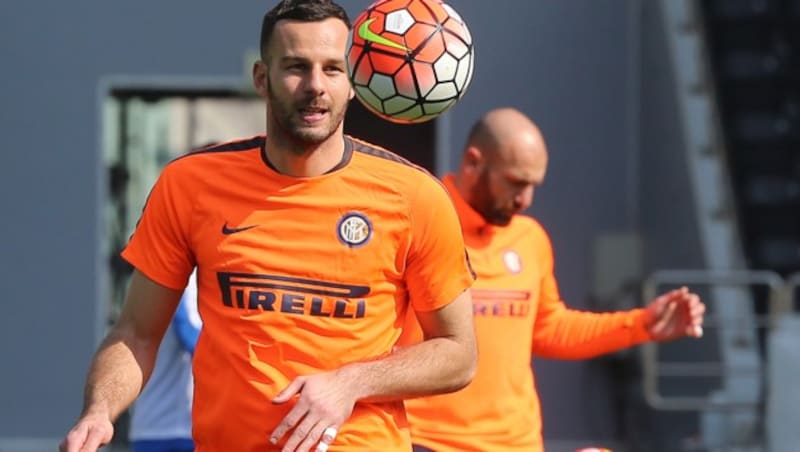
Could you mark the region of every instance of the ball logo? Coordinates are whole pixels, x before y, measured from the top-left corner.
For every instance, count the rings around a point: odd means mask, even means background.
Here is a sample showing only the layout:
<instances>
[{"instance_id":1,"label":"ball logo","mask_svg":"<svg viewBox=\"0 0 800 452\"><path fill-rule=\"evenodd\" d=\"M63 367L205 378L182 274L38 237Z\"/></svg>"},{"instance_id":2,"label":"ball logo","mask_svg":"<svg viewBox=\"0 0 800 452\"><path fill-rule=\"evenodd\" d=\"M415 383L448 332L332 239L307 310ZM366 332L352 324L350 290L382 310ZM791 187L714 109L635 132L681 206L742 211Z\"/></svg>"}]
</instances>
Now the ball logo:
<instances>
[{"instance_id":1,"label":"ball logo","mask_svg":"<svg viewBox=\"0 0 800 452\"><path fill-rule=\"evenodd\" d=\"M522 264L521 259L518 253L512 250L507 250L503 255L503 260L506 267L509 272L515 274L520 272L522 268Z\"/></svg>"},{"instance_id":2,"label":"ball logo","mask_svg":"<svg viewBox=\"0 0 800 452\"><path fill-rule=\"evenodd\" d=\"M359 213L351 212L344 215L338 222L337 229L339 240L344 244L351 247L358 247L366 244L369 240L372 233L372 227L367 217Z\"/></svg>"}]
</instances>

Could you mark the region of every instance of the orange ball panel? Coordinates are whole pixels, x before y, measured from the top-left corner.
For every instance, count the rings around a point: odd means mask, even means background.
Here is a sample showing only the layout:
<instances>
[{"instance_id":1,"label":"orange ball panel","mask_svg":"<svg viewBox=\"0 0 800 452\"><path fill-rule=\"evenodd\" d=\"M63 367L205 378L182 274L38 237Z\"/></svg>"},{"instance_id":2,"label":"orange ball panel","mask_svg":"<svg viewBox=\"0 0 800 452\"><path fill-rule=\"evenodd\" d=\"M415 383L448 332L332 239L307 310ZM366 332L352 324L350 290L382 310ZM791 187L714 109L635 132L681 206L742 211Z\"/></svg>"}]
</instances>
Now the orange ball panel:
<instances>
[{"instance_id":1,"label":"orange ball panel","mask_svg":"<svg viewBox=\"0 0 800 452\"><path fill-rule=\"evenodd\" d=\"M402 95L410 98L414 98L418 97L416 86L414 79L414 75L411 68L411 65L405 64L395 75L395 80L397 92Z\"/></svg>"},{"instance_id":2,"label":"orange ball panel","mask_svg":"<svg viewBox=\"0 0 800 452\"><path fill-rule=\"evenodd\" d=\"M414 0L408 5L407 10L409 11L416 21L432 24L435 24L441 21L436 19L436 17L432 11L432 6L439 6L429 2L417 0Z\"/></svg>"},{"instance_id":3,"label":"orange ball panel","mask_svg":"<svg viewBox=\"0 0 800 452\"><path fill-rule=\"evenodd\" d=\"M356 84L365 85L369 83L371 76L374 71L370 62L370 59L366 56L361 59L358 66L355 71L353 79Z\"/></svg>"},{"instance_id":4,"label":"orange ball panel","mask_svg":"<svg viewBox=\"0 0 800 452\"><path fill-rule=\"evenodd\" d=\"M441 6L441 2L435 1L437 2L430 2L432 11L436 19L437 23L442 23L446 21L450 17L447 11Z\"/></svg>"},{"instance_id":5,"label":"orange ball panel","mask_svg":"<svg viewBox=\"0 0 800 452\"><path fill-rule=\"evenodd\" d=\"M394 55L390 55L374 51L369 54L374 70L377 72L388 75L393 75L405 63L405 59Z\"/></svg>"},{"instance_id":6,"label":"orange ball panel","mask_svg":"<svg viewBox=\"0 0 800 452\"><path fill-rule=\"evenodd\" d=\"M451 31L456 35L467 41L468 34L465 30L463 26L457 21L453 19L444 22L444 28Z\"/></svg>"},{"instance_id":7,"label":"orange ball panel","mask_svg":"<svg viewBox=\"0 0 800 452\"><path fill-rule=\"evenodd\" d=\"M420 48L419 45L411 47L417 51L415 59L423 62L434 63L445 51L445 45L441 33L435 33L432 37L431 34L436 30L433 29L425 35L425 38L431 37ZM426 31L431 28L417 23L412 29L413 30L418 27L421 29L425 27ZM420 30L419 35L423 35L424 31Z\"/></svg>"},{"instance_id":8,"label":"orange ball panel","mask_svg":"<svg viewBox=\"0 0 800 452\"><path fill-rule=\"evenodd\" d=\"M416 73L417 82L419 86L420 94L423 96L427 95L434 87L437 83L437 81L433 66L431 64L418 62L414 61L412 64L415 75Z\"/></svg>"}]
</instances>

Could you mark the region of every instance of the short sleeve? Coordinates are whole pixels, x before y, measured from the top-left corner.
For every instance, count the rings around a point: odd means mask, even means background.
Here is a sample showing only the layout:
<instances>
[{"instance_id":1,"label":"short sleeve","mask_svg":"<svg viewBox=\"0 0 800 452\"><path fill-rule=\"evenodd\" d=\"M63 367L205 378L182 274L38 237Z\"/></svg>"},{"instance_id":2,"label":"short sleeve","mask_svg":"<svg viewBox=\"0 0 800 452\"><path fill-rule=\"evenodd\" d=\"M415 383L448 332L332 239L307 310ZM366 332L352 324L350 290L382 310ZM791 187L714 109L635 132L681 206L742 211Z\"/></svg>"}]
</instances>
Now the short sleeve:
<instances>
[{"instance_id":1,"label":"short sleeve","mask_svg":"<svg viewBox=\"0 0 800 452\"><path fill-rule=\"evenodd\" d=\"M470 288L474 280L474 274L470 266L459 221L453 205L443 186L432 178L426 178L418 187L417 193L411 201L410 216L412 236L406 265L406 283L410 293L411 303L415 311L432 311L448 304L464 291Z\"/></svg>"},{"instance_id":2,"label":"short sleeve","mask_svg":"<svg viewBox=\"0 0 800 452\"><path fill-rule=\"evenodd\" d=\"M181 184L176 169L177 160L166 166L150 193L137 226L122 254L123 258L149 278L162 285L177 290L183 290L186 286L188 278L195 264L189 244L189 230L192 208L192 202L186 184Z\"/></svg>"}]
</instances>

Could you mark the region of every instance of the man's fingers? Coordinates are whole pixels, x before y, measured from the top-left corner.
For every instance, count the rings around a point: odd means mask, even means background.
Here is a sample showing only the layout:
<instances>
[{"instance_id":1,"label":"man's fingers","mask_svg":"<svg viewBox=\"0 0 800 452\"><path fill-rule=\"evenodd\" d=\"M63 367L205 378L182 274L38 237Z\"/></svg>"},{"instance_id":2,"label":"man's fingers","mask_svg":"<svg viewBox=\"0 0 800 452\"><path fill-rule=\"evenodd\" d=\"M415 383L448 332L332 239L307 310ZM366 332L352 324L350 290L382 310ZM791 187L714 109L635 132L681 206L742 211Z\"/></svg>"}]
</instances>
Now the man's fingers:
<instances>
[{"instance_id":1,"label":"man's fingers","mask_svg":"<svg viewBox=\"0 0 800 452\"><path fill-rule=\"evenodd\" d=\"M77 449L81 452L96 452L100 447L105 445L108 443L108 439L105 437L104 433L95 428L90 428L85 442L82 448Z\"/></svg>"},{"instance_id":2,"label":"man's fingers","mask_svg":"<svg viewBox=\"0 0 800 452\"><path fill-rule=\"evenodd\" d=\"M59 446L59 451L64 452L96 452L100 447L108 444L113 436L113 430L108 430L85 424L81 424L70 431Z\"/></svg>"},{"instance_id":3,"label":"man's fingers","mask_svg":"<svg viewBox=\"0 0 800 452\"><path fill-rule=\"evenodd\" d=\"M278 443L283 438L286 433L297 425L304 418L308 411L307 406L300 400L287 414L273 432L270 437L270 442L274 445Z\"/></svg>"},{"instance_id":4,"label":"man's fingers","mask_svg":"<svg viewBox=\"0 0 800 452\"><path fill-rule=\"evenodd\" d=\"M302 401L299 401L287 414L271 435L270 440L271 444L276 444L283 438L286 433L297 425L306 415L308 408ZM277 404L285 403L302 390L304 383L304 379L300 378L296 378L274 398L272 399L272 403Z\"/></svg>"},{"instance_id":5,"label":"man's fingers","mask_svg":"<svg viewBox=\"0 0 800 452\"><path fill-rule=\"evenodd\" d=\"M703 336L703 316L707 308L697 294L690 291L688 287L683 286L667 292L658 297L648 306L654 318L649 330L656 340L666 340L675 339L681 336L686 336L698 338Z\"/></svg>"},{"instance_id":6,"label":"man's fingers","mask_svg":"<svg viewBox=\"0 0 800 452\"><path fill-rule=\"evenodd\" d=\"M688 287L684 286L681 287L673 290L667 293L667 294L670 298L677 299L685 298L689 293Z\"/></svg>"},{"instance_id":7,"label":"man's fingers","mask_svg":"<svg viewBox=\"0 0 800 452\"><path fill-rule=\"evenodd\" d=\"M678 303L674 301L670 301L661 313L656 324L656 328L660 330L666 327L673 317L677 308Z\"/></svg>"},{"instance_id":8,"label":"man's fingers","mask_svg":"<svg viewBox=\"0 0 800 452\"><path fill-rule=\"evenodd\" d=\"M72 429L66 436L60 445L59 450L61 452L79 452L81 447L82 446L87 435L87 427L83 425L79 425Z\"/></svg>"},{"instance_id":9,"label":"man's fingers","mask_svg":"<svg viewBox=\"0 0 800 452\"><path fill-rule=\"evenodd\" d=\"M686 314L685 314L687 325L685 334L690 337L699 338L703 336L703 330L702 326L703 322L703 317L706 308L697 294L690 293L685 303Z\"/></svg>"},{"instance_id":10,"label":"man's fingers","mask_svg":"<svg viewBox=\"0 0 800 452\"><path fill-rule=\"evenodd\" d=\"M333 442L335 439L338 433L338 429L332 426L327 428L323 431L322 438L323 441L329 444Z\"/></svg>"},{"instance_id":11,"label":"man's fingers","mask_svg":"<svg viewBox=\"0 0 800 452\"><path fill-rule=\"evenodd\" d=\"M702 318L706 310L706 305L700 301L698 296L695 295L696 302L692 303L691 308L691 314L693 318Z\"/></svg>"},{"instance_id":12,"label":"man's fingers","mask_svg":"<svg viewBox=\"0 0 800 452\"><path fill-rule=\"evenodd\" d=\"M272 399L272 403L277 404L285 403L302 390L304 382L303 378L296 378L285 388L277 395Z\"/></svg>"},{"instance_id":13,"label":"man's fingers","mask_svg":"<svg viewBox=\"0 0 800 452\"><path fill-rule=\"evenodd\" d=\"M660 314L660 311L663 311L664 307L668 304L671 298L673 298L673 291L664 293L655 298L652 303L659 307L658 314Z\"/></svg>"},{"instance_id":14,"label":"man's fingers","mask_svg":"<svg viewBox=\"0 0 800 452\"><path fill-rule=\"evenodd\" d=\"M337 429L333 427L324 428L325 422L321 421L316 424L316 425L297 448L296 450L303 452L312 450L312 446L314 452L326 452L336 436Z\"/></svg>"},{"instance_id":15,"label":"man's fingers","mask_svg":"<svg viewBox=\"0 0 800 452\"><path fill-rule=\"evenodd\" d=\"M704 321L705 305L701 302L694 306L693 306L691 315L692 319L691 321L692 325L692 332L691 336L697 338L701 338L703 335L703 328L702 326Z\"/></svg>"},{"instance_id":16,"label":"man's fingers","mask_svg":"<svg viewBox=\"0 0 800 452\"><path fill-rule=\"evenodd\" d=\"M325 452L328 450L329 446L335 439L338 433L338 429L332 426L325 429L322 434L322 437L317 446L314 452Z\"/></svg>"},{"instance_id":17,"label":"man's fingers","mask_svg":"<svg viewBox=\"0 0 800 452\"><path fill-rule=\"evenodd\" d=\"M702 325L698 324L690 324L685 327L684 334L689 337L697 338L701 338L703 335L703 329Z\"/></svg>"},{"instance_id":18,"label":"man's fingers","mask_svg":"<svg viewBox=\"0 0 800 452\"><path fill-rule=\"evenodd\" d=\"M282 449L282 452L305 452L313 449L316 452L326 452L331 443L335 440L338 430L336 427L325 427L326 423L316 418L311 418L310 412L294 429ZM281 438L277 437L278 429L272 435L273 445Z\"/></svg>"},{"instance_id":19,"label":"man's fingers","mask_svg":"<svg viewBox=\"0 0 800 452\"><path fill-rule=\"evenodd\" d=\"M282 450L284 452L291 452L295 451L304 452L309 451L314 444L320 439L324 426L319 423L319 419L315 417L313 419L310 412L297 426L291 434L288 439Z\"/></svg>"},{"instance_id":20,"label":"man's fingers","mask_svg":"<svg viewBox=\"0 0 800 452\"><path fill-rule=\"evenodd\" d=\"M654 313L655 313L658 320L665 316L667 307L672 304L686 297L688 291L687 287L684 286L680 288L671 290L660 295L653 300L652 303L655 309Z\"/></svg>"},{"instance_id":21,"label":"man's fingers","mask_svg":"<svg viewBox=\"0 0 800 452\"><path fill-rule=\"evenodd\" d=\"M689 292L684 292L679 303L680 311L679 313L682 324L686 326L683 327L683 334L690 337L698 338L702 337L703 333L702 325L703 321L703 315L706 309L704 305L697 294Z\"/></svg>"}]
</instances>

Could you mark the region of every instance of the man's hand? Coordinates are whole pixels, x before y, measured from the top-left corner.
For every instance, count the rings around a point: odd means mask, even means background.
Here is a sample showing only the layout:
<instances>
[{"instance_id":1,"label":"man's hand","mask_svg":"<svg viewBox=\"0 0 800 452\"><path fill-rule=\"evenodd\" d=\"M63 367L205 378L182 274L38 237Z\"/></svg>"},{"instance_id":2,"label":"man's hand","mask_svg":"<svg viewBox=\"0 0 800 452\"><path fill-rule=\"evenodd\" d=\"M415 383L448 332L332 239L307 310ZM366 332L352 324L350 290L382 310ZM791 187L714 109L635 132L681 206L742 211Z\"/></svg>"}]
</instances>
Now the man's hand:
<instances>
[{"instance_id":1,"label":"man's hand","mask_svg":"<svg viewBox=\"0 0 800 452\"><path fill-rule=\"evenodd\" d=\"M273 432L270 439L271 443L277 444L289 431L293 429L282 450L286 452L315 450L319 452L325 452L334 439L339 428L351 415L357 398L353 390L352 382L339 378L340 374L334 371L306 376L301 376L295 379L273 399L273 403L280 404L287 402L294 396L299 395L297 402Z\"/></svg>"},{"instance_id":2,"label":"man's hand","mask_svg":"<svg viewBox=\"0 0 800 452\"><path fill-rule=\"evenodd\" d=\"M108 444L112 439L114 428L112 423L107 415L97 414L88 414L80 418L74 427L70 430L62 441L59 447L59 452L96 452L100 447Z\"/></svg>"},{"instance_id":3,"label":"man's hand","mask_svg":"<svg viewBox=\"0 0 800 452\"><path fill-rule=\"evenodd\" d=\"M686 286L666 293L656 298L645 308L648 312L650 321L646 326L654 341L668 341L686 336L698 338L702 336L703 332L702 328L703 318L706 308L697 294L690 292Z\"/></svg>"}]
</instances>

